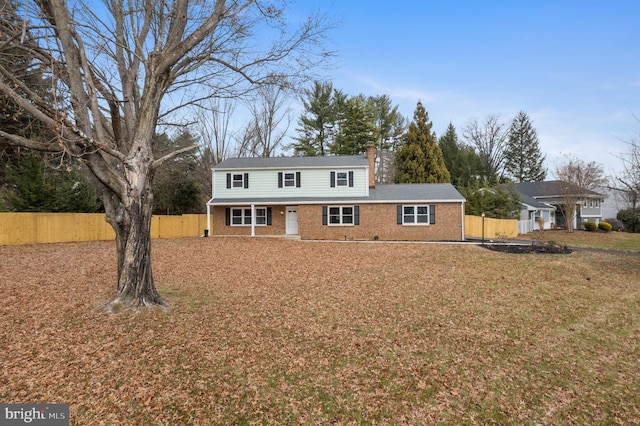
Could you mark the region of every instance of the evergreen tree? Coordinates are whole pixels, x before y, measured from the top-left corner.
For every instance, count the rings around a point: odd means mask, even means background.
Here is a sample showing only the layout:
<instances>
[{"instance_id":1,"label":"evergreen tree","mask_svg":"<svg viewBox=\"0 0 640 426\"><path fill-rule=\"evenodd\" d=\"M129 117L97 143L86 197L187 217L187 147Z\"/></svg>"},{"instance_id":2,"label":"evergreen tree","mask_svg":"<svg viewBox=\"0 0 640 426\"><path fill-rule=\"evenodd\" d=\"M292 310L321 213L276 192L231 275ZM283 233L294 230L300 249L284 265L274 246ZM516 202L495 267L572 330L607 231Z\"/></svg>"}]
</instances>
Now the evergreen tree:
<instances>
[{"instance_id":1,"label":"evergreen tree","mask_svg":"<svg viewBox=\"0 0 640 426\"><path fill-rule=\"evenodd\" d=\"M335 155L357 155L366 151L367 142L372 142L378 139L374 119L374 113L372 105L363 95L360 95L346 100L344 107L341 112L339 130L335 137L335 141L331 147L331 153Z\"/></svg>"},{"instance_id":2,"label":"evergreen tree","mask_svg":"<svg viewBox=\"0 0 640 426\"><path fill-rule=\"evenodd\" d=\"M427 112L420 101L418 102L413 120L409 125L409 129L404 135L402 143L395 156L396 169L395 183L447 183L451 181L451 176L445 164L441 150L437 143L436 135L432 131L432 124L429 120Z\"/></svg>"},{"instance_id":3,"label":"evergreen tree","mask_svg":"<svg viewBox=\"0 0 640 426\"><path fill-rule=\"evenodd\" d=\"M96 196L95 191L88 182L84 174L76 167L69 166L63 171L48 165L43 154L34 152L22 157L19 162L6 166L6 172L8 183L8 190L3 204L7 204L8 210L26 212L98 212L102 207Z\"/></svg>"},{"instance_id":4,"label":"evergreen tree","mask_svg":"<svg viewBox=\"0 0 640 426\"><path fill-rule=\"evenodd\" d=\"M6 74L14 77L33 93L37 94L43 100L53 102L51 94L51 81L44 77L41 68L32 66L36 56L33 51L25 47L32 47L34 42L31 34L27 31L23 32L23 28L29 27L16 12L15 1L4 2L0 10L0 66L5 70ZM16 134L28 139L51 139L55 136L49 127L34 119L25 109L18 106L15 101L0 91L0 129L8 133ZM29 150L22 148L8 146L1 136L0 138L0 186L6 184L5 170L7 166L11 165L15 167L20 160ZM21 34L22 40L12 35L16 33Z\"/></svg>"},{"instance_id":5,"label":"evergreen tree","mask_svg":"<svg viewBox=\"0 0 640 426\"><path fill-rule=\"evenodd\" d=\"M155 214L180 214L200 212L203 208L201 197L201 188L198 184L198 168L197 155L191 150L169 161L160 169L156 173L154 181L154 206L153 210ZM168 153L197 143L197 138L187 130L182 132L172 139L165 133L156 136L154 144L154 156L158 158ZM210 192L210 187L205 190Z\"/></svg>"},{"instance_id":6,"label":"evergreen tree","mask_svg":"<svg viewBox=\"0 0 640 426\"><path fill-rule=\"evenodd\" d=\"M294 149L295 155L311 156L326 155L329 151L329 147L332 143L334 128L336 125L336 113L334 91L333 87L331 83L325 83L315 82L313 89L304 91L304 97L302 101L305 111L298 121L299 126L297 130L299 135L295 140L298 141L291 145Z\"/></svg>"},{"instance_id":7,"label":"evergreen tree","mask_svg":"<svg viewBox=\"0 0 640 426\"><path fill-rule=\"evenodd\" d=\"M543 165L545 158L541 153L537 133L528 115L521 110L512 121L509 131L507 144L505 150L505 173L517 182L530 182L543 181L546 176L546 171Z\"/></svg>"},{"instance_id":8,"label":"evergreen tree","mask_svg":"<svg viewBox=\"0 0 640 426\"><path fill-rule=\"evenodd\" d=\"M467 187L459 189L461 193L466 199L465 208L465 214L470 215L480 216L484 213L486 217L502 219L516 219L519 217L521 202L517 192L512 184L490 186L486 180L482 185L477 181Z\"/></svg>"},{"instance_id":9,"label":"evergreen tree","mask_svg":"<svg viewBox=\"0 0 640 426\"><path fill-rule=\"evenodd\" d=\"M460 142L454 126L450 123L444 135L441 136L438 143L442 151L445 164L451 176L451 183L458 188L467 186L476 181L483 172L482 161L473 148Z\"/></svg>"}]
</instances>

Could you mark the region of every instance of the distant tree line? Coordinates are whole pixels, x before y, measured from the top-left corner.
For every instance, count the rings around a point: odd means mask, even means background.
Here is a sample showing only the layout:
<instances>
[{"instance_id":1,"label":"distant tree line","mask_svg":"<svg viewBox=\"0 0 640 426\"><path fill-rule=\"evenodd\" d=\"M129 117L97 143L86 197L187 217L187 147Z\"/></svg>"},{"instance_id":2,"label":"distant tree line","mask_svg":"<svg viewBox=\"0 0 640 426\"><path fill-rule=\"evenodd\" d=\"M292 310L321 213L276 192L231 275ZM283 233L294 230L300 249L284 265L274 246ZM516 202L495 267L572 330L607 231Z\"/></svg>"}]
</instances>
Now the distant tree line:
<instances>
[{"instance_id":1,"label":"distant tree line","mask_svg":"<svg viewBox=\"0 0 640 426\"><path fill-rule=\"evenodd\" d=\"M537 133L529 116L522 110L508 123L493 114L463 124L460 134L451 122L442 136L437 137L425 106L418 101L412 121L403 116L388 95L366 96L362 94L350 96L327 82L315 82L311 87L297 92L292 87L271 85L260 88L247 104L248 118L244 127L232 131L230 122L238 104L231 100L211 99L208 107L203 108L192 125L180 128L176 134L158 133L153 141L155 157L195 144L201 148L196 152L188 152L178 156L157 172L154 182L154 214L202 213L211 190L211 168L226 158L282 155L288 151L299 156L355 155L364 153L369 142L376 146L376 182L395 183L450 182L467 198L466 209L468 214L484 214L489 217L516 218L520 209L518 195L504 183L544 181L547 172ZM61 158L3 147L0 158L0 210L19 211L99 211L102 207L81 164L68 158ZM640 229L640 212L638 206L638 140L629 143L629 155L624 155L625 171L616 181L619 185L615 188L629 200L629 208L622 210L620 217L630 230ZM598 165L572 158L557 167L556 175L571 180L573 175L567 170L596 169L598 178L587 186L594 188L606 184L602 170ZM5 108L0 110L0 126L18 126L31 132L32 137L45 136L48 130L15 120L20 114ZM299 96L302 109L290 142L284 142L292 121L290 104L293 96ZM33 78L34 90L47 91L37 87L43 79Z\"/></svg>"}]
</instances>

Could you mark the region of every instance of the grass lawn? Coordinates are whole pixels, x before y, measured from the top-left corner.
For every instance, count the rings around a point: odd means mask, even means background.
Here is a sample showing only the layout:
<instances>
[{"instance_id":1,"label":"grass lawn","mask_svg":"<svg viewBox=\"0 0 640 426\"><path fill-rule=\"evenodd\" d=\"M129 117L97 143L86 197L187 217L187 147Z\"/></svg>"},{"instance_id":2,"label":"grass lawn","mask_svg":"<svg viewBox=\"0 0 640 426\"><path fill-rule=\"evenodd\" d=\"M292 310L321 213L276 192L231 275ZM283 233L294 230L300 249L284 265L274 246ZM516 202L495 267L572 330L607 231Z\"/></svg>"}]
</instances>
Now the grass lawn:
<instances>
[{"instance_id":1,"label":"grass lawn","mask_svg":"<svg viewBox=\"0 0 640 426\"><path fill-rule=\"evenodd\" d=\"M565 230L548 230L541 233L536 231L525 235L521 235L519 238L530 239L541 239L545 241L554 241L565 245L574 246L590 247L606 249L640 252L640 234L636 233L616 232L604 232L600 231L594 232L589 232L582 230L577 230L573 232L569 232Z\"/></svg>"},{"instance_id":2,"label":"grass lawn","mask_svg":"<svg viewBox=\"0 0 640 426\"><path fill-rule=\"evenodd\" d=\"M0 247L0 367L0 402L70 403L71 424L157 424L161 425L264 424L632 424L640 422L640 257L577 252L568 255L504 254L469 245L307 242L240 238L154 240L154 273L159 291L171 302L171 309L109 315L92 312L92 308L107 300L115 288L114 242L102 242Z\"/></svg>"}]
</instances>

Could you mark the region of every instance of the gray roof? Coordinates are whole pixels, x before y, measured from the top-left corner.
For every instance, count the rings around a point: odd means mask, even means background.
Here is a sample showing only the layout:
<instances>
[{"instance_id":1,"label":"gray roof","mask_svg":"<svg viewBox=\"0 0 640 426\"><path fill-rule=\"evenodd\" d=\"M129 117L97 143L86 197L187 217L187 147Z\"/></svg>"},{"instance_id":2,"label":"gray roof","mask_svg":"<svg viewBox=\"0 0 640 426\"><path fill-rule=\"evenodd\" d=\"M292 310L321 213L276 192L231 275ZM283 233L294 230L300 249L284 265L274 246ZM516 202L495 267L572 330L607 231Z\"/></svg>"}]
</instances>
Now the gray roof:
<instances>
[{"instance_id":1,"label":"gray roof","mask_svg":"<svg viewBox=\"0 0 640 426\"><path fill-rule=\"evenodd\" d=\"M307 204L330 203L402 203L413 202L417 203L440 202L464 202L465 198L450 184L390 184L388 185L379 185L370 189L368 197L309 197L267 198L221 199L216 198L209 201L209 205L236 205L259 204Z\"/></svg>"},{"instance_id":2,"label":"gray roof","mask_svg":"<svg viewBox=\"0 0 640 426\"><path fill-rule=\"evenodd\" d=\"M543 198L562 197L566 188L572 185L566 182L558 180L553 181L531 182L526 182L514 184L516 191L521 194L534 198ZM604 195L593 191L581 188L576 188L575 193L577 195L587 197L592 197L605 198Z\"/></svg>"},{"instance_id":3,"label":"gray roof","mask_svg":"<svg viewBox=\"0 0 640 426\"><path fill-rule=\"evenodd\" d=\"M521 203L527 206L537 209L544 209L555 210L555 207L551 206L550 205L537 200L527 195L520 193L519 193L521 201Z\"/></svg>"},{"instance_id":4,"label":"gray roof","mask_svg":"<svg viewBox=\"0 0 640 426\"><path fill-rule=\"evenodd\" d=\"M264 157L242 158L235 158L224 160L213 168L216 170L241 169L257 169L280 168L304 168L327 167L365 167L369 164L366 155L356 155L354 156L326 156L304 157Z\"/></svg>"}]
</instances>

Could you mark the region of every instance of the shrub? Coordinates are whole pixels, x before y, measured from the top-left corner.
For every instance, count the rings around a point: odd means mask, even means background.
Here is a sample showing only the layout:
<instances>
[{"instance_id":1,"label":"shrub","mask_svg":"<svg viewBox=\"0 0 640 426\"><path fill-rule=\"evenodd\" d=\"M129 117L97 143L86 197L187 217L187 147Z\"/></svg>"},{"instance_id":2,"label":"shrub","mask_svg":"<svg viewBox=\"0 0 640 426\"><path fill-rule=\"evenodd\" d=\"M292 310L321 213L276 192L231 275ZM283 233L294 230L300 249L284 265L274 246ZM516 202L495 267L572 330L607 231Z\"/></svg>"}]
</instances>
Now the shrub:
<instances>
[{"instance_id":1,"label":"shrub","mask_svg":"<svg viewBox=\"0 0 640 426\"><path fill-rule=\"evenodd\" d=\"M598 226L595 222L585 222L583 225L586 231L592 232L596 230Z\"/></svg>"},{"instance_id":2,"label":"shrub","mask_svg":"<svg viewBox=\"0 0 640 426\"><path fill-rule=\"evenodd\" d=\"M624 225L626 231L634 233L640 232L640 208L632 209L634 208L628 208L630 209L620 210L617 214L617 219L621 221Z\"/></svg>"},{"instance_id":3,"label":"shrub","mask_svg":"<svg viewBox=\"0 0 640 426\"><path fill-rule=\"evenodd\" d=\"M624 224L619 220L615 218L606 218L605 221L611 225L613 231L619 231L623 229L624 228Z\"/></svg>"},{"instance_id":4,"label":"shrub","mask_svg":"<svg viewBox=\"0 0 640 426\"><path fill-rule=\"evenodd\" d=\"M602 230L606 232L610 232L612 230L612 226L610 223L603 221L598 223L598 229Z\"/></svg>"}]
</instances>

